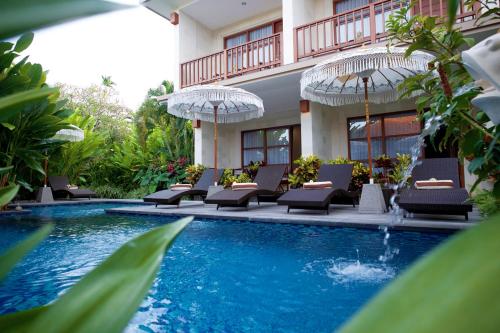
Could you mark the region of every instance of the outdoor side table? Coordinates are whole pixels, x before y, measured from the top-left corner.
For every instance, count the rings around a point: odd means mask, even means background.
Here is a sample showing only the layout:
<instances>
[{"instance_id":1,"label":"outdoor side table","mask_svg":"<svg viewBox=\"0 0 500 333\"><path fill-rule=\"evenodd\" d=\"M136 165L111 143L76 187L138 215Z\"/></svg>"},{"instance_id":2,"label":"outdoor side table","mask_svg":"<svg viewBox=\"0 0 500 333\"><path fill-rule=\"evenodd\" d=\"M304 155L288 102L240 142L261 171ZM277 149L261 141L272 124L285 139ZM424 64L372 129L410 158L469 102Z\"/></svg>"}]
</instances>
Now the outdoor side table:
<instances>
[{"instance_id":1,"label":"outdoor side table","mask_svg":"<svg viewBox=\"0 0 500 333\"><path fill-rule=\"evenodd\" d=\"M54 201L53 198L52 191L51 187L45 186L38 189L36 201L42 203L49 203Z\"/></svg>"},{"instance_id":2,"label":"outdoor side table","mask_svg":"<svg viewBox=\"0 0 500 333\"><path fill-rule=\"evenodd\" d=\"M380 184L364 184L363 187L359 207L359 213L371 213L380 214L386 212L386 205L383 193Z\"/></svg>"}]
</instances>

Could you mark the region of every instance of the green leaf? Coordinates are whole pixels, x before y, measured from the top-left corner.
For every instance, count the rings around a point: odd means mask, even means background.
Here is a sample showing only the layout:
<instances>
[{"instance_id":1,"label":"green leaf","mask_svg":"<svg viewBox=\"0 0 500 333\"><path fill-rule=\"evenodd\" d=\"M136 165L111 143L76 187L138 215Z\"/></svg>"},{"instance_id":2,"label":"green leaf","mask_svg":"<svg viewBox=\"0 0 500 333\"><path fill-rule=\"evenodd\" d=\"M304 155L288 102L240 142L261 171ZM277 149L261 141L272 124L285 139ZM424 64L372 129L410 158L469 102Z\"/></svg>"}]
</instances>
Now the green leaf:
<instances>
[{"instance_id":1,"label":"green leaf","mask_svg":"<svg viewBox=\"0 0 500 333\"><path fill-rule=\"evenodd\" d=\"M70 332L74 333L85 332L122 332L149 290L157 274L165 252L184 228L192 221L193 217L188 217L152 230L128 242L119 249L48 307L47 311L37 317L29 328L29 332Z\"/></svg>"},{"instance_id":2,"label":"green leaf","mask_svg":"<svg viewBox=\"0 0 500 333\"><path fill-rule=\"evenodd\" d=\"M0 122L4 122L8 120L22 111L22 108L18 107L27 103L38 99L47 97L53 94L58 92L58 88L51 88L45 87L43 88L38 88L13 94L0 98Z\"/></svg>"},{"instance_id":3,"label":"green leaf","mask_svg":"<svg viewBox=\"0 0 500 333\"><path fill-rule=\"evenodd\" d=\"M457 11L459 4L459 0L448 0L447 3L448 20L447 23L448 31L451 31L455 23L456 19Z\"/></svg>"},{"instance_id":4,"label":"green leaf","mask_svg":"<svg viewBox=\"0 0 500 333\"><path fill-rule=\"evenodd\" d=\"M53 228L52 224L46 224L21 242L16 245L8 250L7 252L0 256L0 281L4 279L16 264L30 251L49 235Z\"/></svg>"},{"instance_id":5,"label":"green leaf","mask_svg":"<svg viewBox=\"0 0 500 333\"><path fill-rule=\"evenodd\" d=\"M14 51L19 53L27 49L31 44L33 40L34 36L33 32L27 32L20 37L16 43L15 48L14 46Z\"/></svg>"},{"instance_id":6,"label":"green leaf","mask_svg":"<svg viewBox=\"0 0 500 333\"><path fill-rule=\"evenodd\" d=\"M3 174L7 172L8 171L13 169L13 167L11 164L10 166L4 167L0 167L0 174Z\"/></svg>"},{"instance_id":7,"label":"green leaf","mask_svg":"<svg viewBox=\"0 0 500 333\"><path fill-rule=\"evenodd\" d=\"M0 207L1 207L9 203L17 194L19 189L19 185L13 185L15 184L4 187L0 187ZM7 168L3 168L5 169L1 171L3 171Z\"/></svg>"},{"instance_id":8,"label":"green leaf","mask_svg":"<svg viewBox=\"0 0 500 333\"><path fill-rule=\"evenodd\" d=\"M48 309L48 306L43 306L24 311L6 314L7 315L0 316L0 332L27 332L28 329L31 322Z\"/></svg>"},{"instance_id":9,"label":"green leaf","mask_svg":"<svg viewBox=\"0 0 500 333\"><path fill-rule=\"evenodd\" d=\"M474 228L460 233L425 256L402 275L390 284L341 329L341 333L381 332L385 333L400 332L410 333L417 332L449 332L458 333L481 332L497 332L500 325L500 303L498 299L500 288L498 281L500 274L500 262L496 256L500 251L500 215L497 214Z\"/></svg>"},{"instance_id":10,"label":"green leaf","mask_svg":"<svg viewBox=\"0 0 500 333\"><path fill-rule=\"evenodd\" d=\"M13 124L5 122L1 122L3 123L0 123L2 126L12 131L13 129L14 131L15 127Z\"/></svg>"},{"instance_id":11,"label":"green leaf","mask_svg":"<svg viewBox=\"0 0 500 333\"><path fill-rule=\"evenodd\" d=\"M5 1L0 1L0 39L5 39L28 31L37 29L64 22L69 20L93 15L130 7L112 2L96 0L41 0Z\"/></svg>"}]
</instances>

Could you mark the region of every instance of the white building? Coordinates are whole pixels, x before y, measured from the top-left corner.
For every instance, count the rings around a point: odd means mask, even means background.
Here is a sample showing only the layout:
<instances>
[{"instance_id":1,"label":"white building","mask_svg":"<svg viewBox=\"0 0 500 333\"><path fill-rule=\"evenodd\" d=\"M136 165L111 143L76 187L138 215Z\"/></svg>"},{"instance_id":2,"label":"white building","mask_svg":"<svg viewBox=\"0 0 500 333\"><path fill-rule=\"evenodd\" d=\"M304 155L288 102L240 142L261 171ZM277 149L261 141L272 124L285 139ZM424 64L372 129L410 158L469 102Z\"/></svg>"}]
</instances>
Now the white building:
<instances>
[{"instance_id":1,"label":"white building","mask_svg":"<svg viewBox=\"0 0 500 333\"><path fill-rule=\"evenodd\" d=\"M365 124L363 105L331 107L300 100L299 82L302 72L328 57L332 53L369 44L385 45L385 21L392 11L408 3L397 0L210 0L144 0L143 5L169 20L176 28L176 40L167 42L177 44L179 72L174 82L177 89L217 81L224 85L239 87L254 93L263 99L266 112L263 118L232 124L219 125L219 166L227 168L241 168L250 162L263 160L269 164L285 164L292 167L292 161L302 155L314 154L325 160L341 156L363 161L367 160L367 143L363 128ZM411 99L403 102L370 106L373 121L372 146L373 158L384 153L392 157L398 152L407 153L421 129L421 123L415 119L415 104ZM195 126L195 163L213 166L213 123L197 122ZM474 12L469 12L461 5L457 24L478 41L494 33L498 27L493 25L479 28L474 25ZM427 14L446 15L447 1L433 0L420 0L416 10ZM453 148L442 152L435 151L430 144L423 151L423 157L457 156ZM470 185L473 181L465 170L465 184Z\"/></svg>"}]
</instances>

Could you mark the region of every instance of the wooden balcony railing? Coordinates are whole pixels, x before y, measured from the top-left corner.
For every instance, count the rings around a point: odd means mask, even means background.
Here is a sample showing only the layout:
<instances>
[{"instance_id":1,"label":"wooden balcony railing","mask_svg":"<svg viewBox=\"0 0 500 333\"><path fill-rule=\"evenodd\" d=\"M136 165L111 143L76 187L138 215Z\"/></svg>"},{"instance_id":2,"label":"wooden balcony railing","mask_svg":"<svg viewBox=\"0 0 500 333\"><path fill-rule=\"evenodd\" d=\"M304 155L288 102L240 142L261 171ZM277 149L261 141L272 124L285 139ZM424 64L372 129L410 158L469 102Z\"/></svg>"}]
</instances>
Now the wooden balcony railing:
<instances>
[{"instance_id":1,"label":"wooden balcony railing","mask_svg":"<svg viewBox=\"0 0 500 333\"><path fill-rule=\"evenodd\" d=\"M390 14L404 6L410 6L410 0L382 0L320 20L300 26L295 28L294 38L295 46L295 61L302 59L370 43L376 43L386 38L387 34L385 24ZM432 16L447 16L447 0L418 0L411 14L421 13ZM457 15L457 22L463 22L474 18L475 11L468 11L461 0Z\"/></svg>"},{"instance_id":2,"label":"wooden balcony railing","mask_svg":"<svg viewBox=\"0 0 500 333\"><path fill-rule=\"evenodd\" d=\"M280 66L282 62L282 46L281 33L277 33L270 36L252 41L206 56L180 64L180 84L182 88L194 85L208 83L229 78L251 72L265 69Z\"/></svg>"}]
</instances>

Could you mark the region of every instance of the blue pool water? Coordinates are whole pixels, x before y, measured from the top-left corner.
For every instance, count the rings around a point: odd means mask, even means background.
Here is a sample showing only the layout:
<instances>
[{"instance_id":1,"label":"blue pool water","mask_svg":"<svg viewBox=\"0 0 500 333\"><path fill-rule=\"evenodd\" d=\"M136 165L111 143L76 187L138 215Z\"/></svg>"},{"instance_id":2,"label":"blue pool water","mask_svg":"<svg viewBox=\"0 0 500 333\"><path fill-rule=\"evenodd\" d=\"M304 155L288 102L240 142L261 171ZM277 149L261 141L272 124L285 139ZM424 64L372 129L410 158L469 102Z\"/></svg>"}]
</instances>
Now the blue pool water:
<instances>
[{"instance_id":1,"label":"blue pool water","mask_svg":"<svg viewBox=\"0 0 500 333\"><path fill-rule=\"evenodd\" d=\"M391 246L399 249L399 254L388 262L382 263L377 259L384 253L383 232L376 230L319 227L220 220L194 220L176 241L164 260L159 274L149 294L128 327L129 332L333 332L377 292L416 259L444 240L447 235L411 232L393 232L390 241ZM23 238L43 223L55 222L56 227L51 236L23 260L0 286L0 313L6 313L38 306L52 301L126 241L152 228L173 221L169 218L125 215L106 215L103 209L120 206L116 204L91 204L38 208L34 209L34 216L0 218L0 253Z\"/></svg>"}]
</instances>

